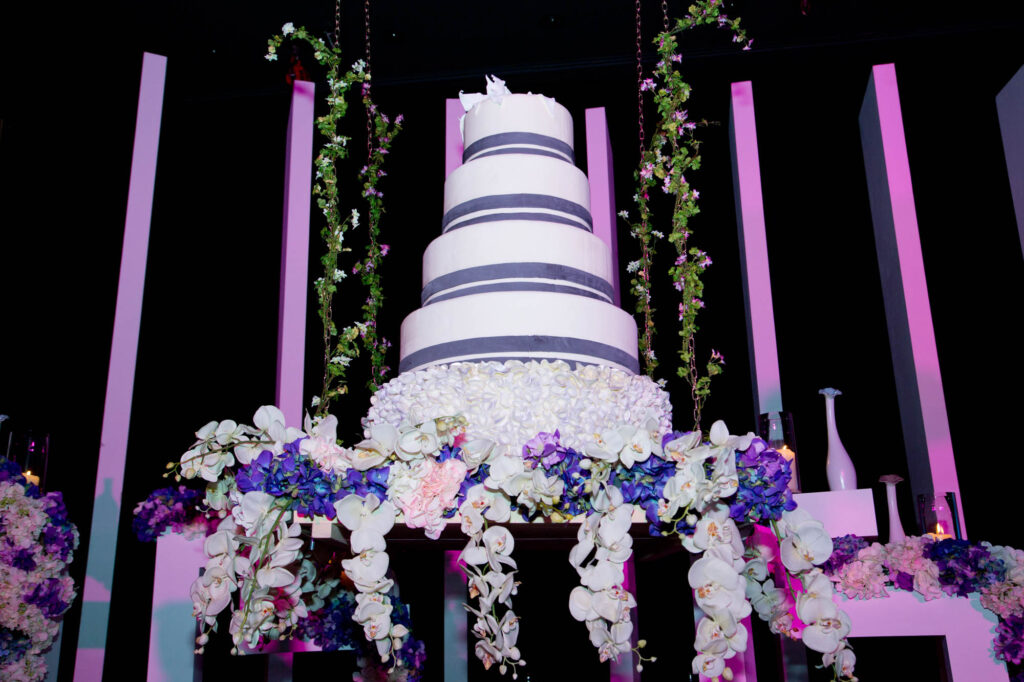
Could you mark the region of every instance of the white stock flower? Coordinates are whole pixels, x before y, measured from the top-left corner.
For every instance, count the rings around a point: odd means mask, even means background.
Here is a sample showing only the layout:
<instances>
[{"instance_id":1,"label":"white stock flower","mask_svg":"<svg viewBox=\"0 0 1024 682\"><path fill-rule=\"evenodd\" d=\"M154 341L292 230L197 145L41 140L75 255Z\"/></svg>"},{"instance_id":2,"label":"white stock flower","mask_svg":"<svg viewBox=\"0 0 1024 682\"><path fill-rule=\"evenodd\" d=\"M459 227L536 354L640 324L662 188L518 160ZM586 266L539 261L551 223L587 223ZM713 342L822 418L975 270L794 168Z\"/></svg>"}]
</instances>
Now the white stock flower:
<instances>
[{"instance_id":1,"label":"white stock flower","mask_svg":"<svg viewBox=\"0 0 1024 682\"><path fill-rule=\"evenodd\" d=\"M286 22L282 27L282 35L289 35L295 32L295 28L293 22Z\"/></svg>"}]
</instances>

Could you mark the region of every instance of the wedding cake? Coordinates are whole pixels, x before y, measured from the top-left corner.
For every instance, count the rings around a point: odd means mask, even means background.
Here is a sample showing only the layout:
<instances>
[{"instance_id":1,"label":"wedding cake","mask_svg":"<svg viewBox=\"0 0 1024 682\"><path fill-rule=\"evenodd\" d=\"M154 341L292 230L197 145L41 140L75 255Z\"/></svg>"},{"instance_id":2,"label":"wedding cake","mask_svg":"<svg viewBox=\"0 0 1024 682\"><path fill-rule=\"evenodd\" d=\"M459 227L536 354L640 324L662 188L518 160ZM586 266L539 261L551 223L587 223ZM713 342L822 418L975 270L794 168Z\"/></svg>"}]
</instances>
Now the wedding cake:
<instances>
[{"instance_id":1,"label":"wedding cake","mask_svg":"<svg viewBox=\"0 0 1024 682\"><path fill-rule=\"evenodd\" d=\"M423 255L422 307L406 317L401 328L400 375L376 392L367 421L398 425L463 413L476 433L515 451L539 432L560 429L566 445L579 444L576 434L589 436L614 424L657 421L663 431L671 428L668 394L639 372L637 330L633 317L613 303L612 257L609 246L593 234L589 181L574 164L572 117L564 107L541 95L509 93L500 80L489 80L488 94L460 95L467 112L463 120L464 163L446 178L440 236L430 244Z\"/></svg>"}]
</instances>

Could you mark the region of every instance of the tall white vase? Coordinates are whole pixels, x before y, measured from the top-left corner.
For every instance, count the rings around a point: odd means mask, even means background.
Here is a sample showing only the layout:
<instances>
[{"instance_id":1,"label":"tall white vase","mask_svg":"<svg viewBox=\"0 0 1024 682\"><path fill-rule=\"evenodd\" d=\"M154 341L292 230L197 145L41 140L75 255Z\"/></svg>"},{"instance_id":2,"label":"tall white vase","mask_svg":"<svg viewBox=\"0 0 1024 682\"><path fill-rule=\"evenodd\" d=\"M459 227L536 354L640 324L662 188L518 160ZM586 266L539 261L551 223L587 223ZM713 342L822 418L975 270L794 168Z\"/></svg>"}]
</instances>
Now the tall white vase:
<instances>
[{"instance_id":1,"label":"tall white vase","mask_svg":"<svg viewBox=\"0 0 1024 682\"><path fill-rule=\"evenodd\" d=\"M836 426L834 400L835 396L841 395L841 391L831 388L820 389L819 393L825 397L828 451L826 466L827 478L830 490L852 490L857 488L856 472L852 461L840 440Z\"/></svg>"},{"instance_id":2,"label":"tall white vase","mask_svg":"<svg viewBox=\"0 0 1024 682\"><path fill-rule=\"evenodd\" d=\"M887 504L889 520L889 530L888 543L903 541L906 537L899 514L897 503L896 490L896 484L902 482L902 478L896 475L885 475L880 478L880 482L884 483L886 487Z\"/></svg>"}]
</instances>

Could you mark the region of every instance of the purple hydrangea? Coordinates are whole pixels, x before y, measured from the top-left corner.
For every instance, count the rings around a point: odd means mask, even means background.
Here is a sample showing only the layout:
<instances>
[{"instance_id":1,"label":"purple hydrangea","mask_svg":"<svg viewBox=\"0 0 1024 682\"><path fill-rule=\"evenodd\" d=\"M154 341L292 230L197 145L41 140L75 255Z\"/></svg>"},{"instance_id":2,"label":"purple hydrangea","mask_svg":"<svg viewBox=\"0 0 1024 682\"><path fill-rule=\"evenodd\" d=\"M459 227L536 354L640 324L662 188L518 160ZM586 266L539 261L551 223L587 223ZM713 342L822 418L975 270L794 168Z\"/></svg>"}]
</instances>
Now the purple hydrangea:
<instances>
[{"instance_id":1,"label":"purple hydrangea","mask_svg":"<svg viewBox=\"0 0 1024 682\"><path fill-rule=\"evenodd\" d=\"M342 483L334 474L322 471L314 462L300 454L299 447L302 437L284 446L284 451L279 456L266 449L237 471L235 481L240 492L262 491L274 496L290 498L289 509L308 516L321 515L333 520L335 513L333 502L351 492L342 488ZM358 483L352 482L353 489Z\"/></svg>"},{"instance_id":2,"label":"purple hydrangea","mask_svg":"<svg viewBox=\"0 0 1024 682\"><path fill-rule=\"evenodd\" d=\"M737 493L730 507L730 516L738 522L748 521L763 522L770 520L779 520L784 511L793 511L797 506L788 487L792 476L789 463L780 453L768 447L767 443L759 438L754 438L748 448L737 456L736 462L739 485Z\"/></svg>"},{"instance_id":3,"label":"purple hydrangea","mask_svg":"<svg viewBox=\"0 0 1024 682\"><path fill-rule=\"evenodd\" d=\"M185 526L194 522L196 518L204 514L196 508L202 498L201 492L182 486L159 489L150 494L147 499L136 506L132 526L137 537L144 542L154 541L166 532L182 532ZM58 547L62 539L54 537L45 539L46 544L52 541Z\"/></svg>"},{"instance_id":4,"label":"purple hydrangea","mask_svg":"<svg viewBox=\"0 0 1024 682\"><path fill-rule=\"evenodd\" d=\"M924 555L936 563L939 570L939 582L946 593L965 597L987 585L1003 580L1005 576L1005 568L1001 560L993 558L987 549L964 540L947 539L932 543L924 548Z\"/></svg>"},{"instance_id":5,"label":"purple hydrangea","mask_svg":"<svg viewBox=\"0 0 1024 682\"><path fill-rule=\"evenodd\" d=\"M856 559L860 550L868 547L869 543L863 538L851 534L833 538L833 553L826 562L822 564L821 568L826 575L831 576L836 574L847 564Z\"/></svg>"},{"instance_id":6,"label":"purple hydrangea","mask_svg":"<svg viewBox=\"0 0 1024 682\"><path fill-rule=\"evenodd\" d=\"M993 646L996 658L1013 664L1020 664L1024 659L1024 618L1012 615L1010 617L1000 622L996 629L996 635Z\"/></svg>"}]
</instances>

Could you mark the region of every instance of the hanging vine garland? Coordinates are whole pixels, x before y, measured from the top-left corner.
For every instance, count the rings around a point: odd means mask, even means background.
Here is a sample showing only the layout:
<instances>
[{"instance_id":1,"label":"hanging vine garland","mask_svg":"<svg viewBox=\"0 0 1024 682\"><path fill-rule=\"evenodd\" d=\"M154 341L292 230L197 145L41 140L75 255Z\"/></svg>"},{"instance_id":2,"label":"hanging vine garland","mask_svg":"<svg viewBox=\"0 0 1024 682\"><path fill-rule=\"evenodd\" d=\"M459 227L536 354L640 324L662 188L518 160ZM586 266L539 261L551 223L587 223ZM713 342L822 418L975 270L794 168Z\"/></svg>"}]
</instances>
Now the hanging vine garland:
<instances>
[{"instance_id":1,"label":"hanging vine garland","mask_svg":"<svg viewBox=\"0 0 1024 682\"><path fill-rule=\"evenodd\" d=\"M678 34L703 24L730 30L735 41L748 50L750 42L738 19L731 19L722 13L722 0L698 0L671 30L666 7L663 2L663 31L656 40L659 60L651 77L643 79L638 53L638 92L651 92L658 114L658 121L648 146L643 146L643 132L640 137L642 148L640 165L634 176L638 186L634 198L638 208L638 221L630 225L630 234L640 242L641 258L630 263L628 269L634 276L630 284L637 300L636 311L642 315L643 332L640 342L646 373L651 377L658 363L653 348L654 327L650 279L657 241L666 238L665 232L652 228L651 191L657 188L674 199L667 240L675 247L676 257L668 272L682 299L678 308L681 344L677 374L690 385L695 429L700 428L701 409L710 391L711 378L722 372L724 358L713 349L703 372L698 368L694 339L699 328L696 323L699 310L704 307L701 275L713 263L705 252L689 243L692 231L689 227L689 219L698 213L699 191L690 185L685 173L700 169L700 141L695 134L696 129L707 121L691 121L684 106L692 92L679 71L682 58L678 51ZM638 3L637 20L638 47L640 38ZM623 211L619 215L628 221L630 213ZM640 101L640 125L644 125Z\"/></svg>"},{"instance_id":2,"label":"hanging vine garland","mask_svg":"<svg viewBox=\"0 0 1024 682\"><path fill-rule=\"evenodd\" d=\"M374 391L388 372L384 356L391 343L377 334L377 321L383 300L380 267L389 247L379 244L379 224L384 211L380 180L386 176L383 165L394 137L401 129L402 117L398 116L393 122L377 108L370 97L370 73L364 60L356 61L347 72L341 73L341 54L335 30L335 45L330 46L304 28L288 23L268 41L267 60L276 61L278 50L285 40L304 41L314 49L314 59L327 68L328 112L317 118L317 129L326 140L315 161L316 172L313 193L326 222L320 233L327 250L320 258L324 274L313 282L318 302L318 313L323 325L324 363L322 391L313 401L317 416L327 415L332 400L348 391L345 378L352 359L359 355L361 347L370 353L371 367L370 389ZM365 256L352 269L353 274L358 273L369 294L362 307L364 317L339 331L333 317L333 304L338 285L348 274L339 264L339 256L350 249L344 245L345 233L360 226L360 214L357 208L343 214L339 199L337 162L348 157L349 137L339 133L339 124L348 111L347 92L357 84L361 85L361 95L374 135L368 138L368 161L360 172L363 188L362 193L369 205L367 226L369 238Z\"/></svg>"}]
</instances>

